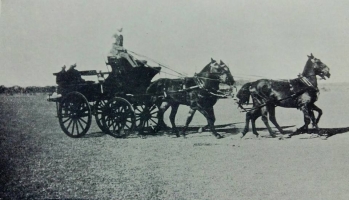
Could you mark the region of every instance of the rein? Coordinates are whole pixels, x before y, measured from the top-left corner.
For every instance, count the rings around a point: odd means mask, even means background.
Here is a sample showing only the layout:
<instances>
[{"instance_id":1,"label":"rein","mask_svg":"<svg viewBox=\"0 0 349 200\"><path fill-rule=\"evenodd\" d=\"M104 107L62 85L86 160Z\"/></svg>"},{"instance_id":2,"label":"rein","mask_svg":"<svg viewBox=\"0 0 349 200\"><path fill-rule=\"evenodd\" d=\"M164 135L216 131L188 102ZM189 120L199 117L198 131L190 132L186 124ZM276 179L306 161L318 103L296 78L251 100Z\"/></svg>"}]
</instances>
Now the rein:
<instances>
[{"instance_id":1,"label":"rein","mask_svg":"<svg viewBox=\"0 0 349 200\"><path fill-rule=\"evenodd\" d=\"M260 101L253 96L255 95L251 95L252 98L258 101L261 103L258 107L250 109L247 109L243 107L239 102L238 105L238 106L244 110L244 112L248 112L249 111L258 109L267 105L271 100L265 97L259 96L263 99L267 101L264 103L260 102ZM296 92L292 90L294 90L289 78L289 80L288 80L291 90L294 94L291 95L281 99L280 99L275 102L280 102L288 99L297 97L301 95L301 94L310 89L303 90ZM301 81L301 82L305 84L309 87L314 88L318 91L318 89L314 87L312 83L308 80L308 77L316 76L316 74L312 74L312 75L305 76L301 75L300 74L298 78L295 78ZM294 78L293 80L295 80Z\"/></svg>"},{"instance_id":2,"label":"rein","mask_svg":"<svg viewBox=\"0 0 349 200\"><path fill-rule=\"evenodd\" d=\"M219 79L220 78L215 79L203 77L202 76L198 76L198 74L195 74L194 77L198 79L203 79L207 80L216 81L220 83L225 83ZM218 73L211 73L209 74L214 74L215 75L216 74L221 75L225 73L220 73L216 72ZM227 85L229 85L228 83Z\"/></svg>"},{"instance_id":3,"label":"rein","mask_svg":"<svg viewBox=\"0 0 349 200\"><path fill-rule=\"evenodd\" d=\"M204 87L204 84L202 80L203 79L217 81L220 83L225 83L221 81L220 80L208 78L202 77L196 75L194 76L196 81L195 81L198 86L199 89L203 90L212 95L215 96L223 98L227 98L227 95L223 94L219 94L219 91L217 90L215 90L215 92Z\"/></svg>"}]
</instances>

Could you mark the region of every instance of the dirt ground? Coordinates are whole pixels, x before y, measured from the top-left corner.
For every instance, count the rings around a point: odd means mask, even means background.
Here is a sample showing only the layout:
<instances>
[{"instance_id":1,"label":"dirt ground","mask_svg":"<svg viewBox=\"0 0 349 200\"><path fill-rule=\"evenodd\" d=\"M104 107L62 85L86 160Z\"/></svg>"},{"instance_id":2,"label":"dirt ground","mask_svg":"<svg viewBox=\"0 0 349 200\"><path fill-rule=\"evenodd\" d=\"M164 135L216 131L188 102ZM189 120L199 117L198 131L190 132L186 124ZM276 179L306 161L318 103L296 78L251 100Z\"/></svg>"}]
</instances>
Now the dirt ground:
<instances>
[{"instance_id":1,"label":"dirt ground","mask_svg":"<svg viewBox=\"0 0 349 200\"><path fill-rule=\"evenodd\" d=\"M45 95L27 96L0 96L0 199L45 199L49 198L100 199L290 199L349 199L349 144L349 125L348 120L349 84L324 84L320 83L321 92L317 105L322 108L324 113L319 125L322 132L329 136L316 137L306 134L298 135L288 139L270 138L262 122L258 119L257 126L261 137L257 138L250 132L242 140L240 131L244 125L245 114L240 112L232 99L220 99L215 108L217 130L226 137L217 141L209 132L198 133L198 128L206 124L204 117L198 112L195 116L187 138L176 138L169 132L162 132L158 135L144 138L134 135L126 139L117 139L100 132L97 126L94 122L86 137L77 139L70 138L61 131L55 113L55 104L46 101ZM276 114L279 123L289 134L303 124L303 116L299 110L293 109L276 108ZM188 108L181 106L177 118L177 125L184 125Z\"/></svg>"}]
</instances>

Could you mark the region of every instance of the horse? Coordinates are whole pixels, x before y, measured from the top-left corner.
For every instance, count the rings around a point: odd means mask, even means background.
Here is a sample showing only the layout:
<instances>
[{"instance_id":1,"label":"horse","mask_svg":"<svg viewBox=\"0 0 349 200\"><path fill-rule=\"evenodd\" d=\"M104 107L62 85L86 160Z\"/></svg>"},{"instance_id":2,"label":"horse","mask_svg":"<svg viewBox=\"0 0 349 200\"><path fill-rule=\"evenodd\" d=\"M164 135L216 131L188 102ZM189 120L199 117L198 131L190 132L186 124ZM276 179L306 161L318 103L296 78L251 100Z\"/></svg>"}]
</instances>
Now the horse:
<instances>
[{"instance_id":1,"label":"horse","mask_svg":"<svg viewBox=\"0 0 349 200\"><path fill-rule=\"evenodd\" d=\"M278 106L288 108L296 108L301 110L304 115L304 123L306 123L295 132L300 133L309 133L308 126L311 120L316 130L319 131L318 123L323 111L314 104L317 99L318 94L317 81L317 76L319 76L323 79L330 78L330 70L328 66L321 62L321 60L316 58L311 54L308 59L302 73L298 78L290 80L276 80L262 79L244 84L237 94L238 104L242 109L242 105L250 103L248 102L251 95L253 102L253 107L246 114L246 122L242 137L245 136L249 129L249 122L251 119L253 133L258 137L258 133L255 126L255 120L262 115L262 120L267 128L271 137L276 137L276 133L272 131L271 127L269 125L267 117L269 113L269 119L275 126L282 135L284 132L277 122L275 116L275 107ZM317 111L319 114L316 120L314 115L313 110Z\"/></svg>"},{"instance_id":2,"label":"horse","mask_svg":"<svg viewBox=\"0 0 349 200\"><path fill-rule=\"evenodd\" d=\"M171 112L169 117L172 125L172 130L176 135L177 137L181 137L175 123L175 118L179 105L186 105L190 107L190 110L184 127L181 133L185 138L185 133L196 111L197 110L205 116L209 127L215 137L219 139L224 137L216 131L214 126L215 118L213 106L215 105L217 101L222 95L218 93L220 83L223 83L233 85L235 82L233 77L230 72L229 68L227 66L221 67L216 61L211 58L211 62L206 65L200 72L194 75L194 77L188 77L181 79L171 79L165 78L159 79L150 84L146 93L154 96L153 101L159 108L158 116L159 121L157 127L158 130L165 126L163 119L164 112L171 106ZM158 94L163 94L163 96L159 98Z\"/></svg>"}]
</instances>

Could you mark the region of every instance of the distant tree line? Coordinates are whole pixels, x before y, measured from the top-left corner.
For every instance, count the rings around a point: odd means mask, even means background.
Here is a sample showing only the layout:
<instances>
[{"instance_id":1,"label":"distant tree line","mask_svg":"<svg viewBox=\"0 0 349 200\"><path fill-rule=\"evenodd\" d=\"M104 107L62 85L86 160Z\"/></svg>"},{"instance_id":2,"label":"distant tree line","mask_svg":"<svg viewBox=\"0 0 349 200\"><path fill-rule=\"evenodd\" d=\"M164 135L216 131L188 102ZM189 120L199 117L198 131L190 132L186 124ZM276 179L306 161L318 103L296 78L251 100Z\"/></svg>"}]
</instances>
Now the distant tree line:
<instances>
[{"instance_id":1,"label":"distant tree line","mask_svg":"<svg viewBox=\"0 0 349 200\"><path fill-rule=\"evenodd\" d=\"M26 94L33 95L37 93L42 93L49 94L55 92L56 88L55 86L46 86L42 87L36 86L30 86L26 87L16 86L7 87L3 85L0 85L0 94L12 95L17 94Z\"/></svg>"}]
</instances>

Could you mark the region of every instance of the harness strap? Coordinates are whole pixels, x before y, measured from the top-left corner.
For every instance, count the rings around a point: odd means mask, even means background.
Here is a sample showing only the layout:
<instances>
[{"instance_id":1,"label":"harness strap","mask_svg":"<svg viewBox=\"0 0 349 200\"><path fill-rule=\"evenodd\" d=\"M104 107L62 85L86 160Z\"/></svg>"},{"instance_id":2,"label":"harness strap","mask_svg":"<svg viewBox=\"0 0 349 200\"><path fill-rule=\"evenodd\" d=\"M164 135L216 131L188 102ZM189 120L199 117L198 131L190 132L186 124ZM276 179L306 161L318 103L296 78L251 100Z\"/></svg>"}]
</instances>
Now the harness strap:
<instances>
[{"instance_id":1,"label":"harness strap","mask_svg":"<svg viewBox=\"0 0 349 200\"><path fill-rule=\"evenodd\" d=\"M193 86L192 89L193 87L197 88L197 87L201 89L202 90L203 90L212 95L215 96L223 98L227 98L227 95L223 94L219 94L217 90L216 92L218 93L216 93L204 87L204 83L202 79L204 78L205 79L207 78L195 76L195 81L197 85L198 86ZM213 80L215 80L214 78Z\"/></svg>"},{"instance_id":2,"label":"harness strap","mask_svg":"<svg viewBox=\"0 0 349 200\"><path fill-rule=\"evenodd\" d=\"M314 87L312 83L309 81L307 77L302 77L300 78L301 82L302 82L306 85L310 87Z\"/></svg>"}]
</instances>

